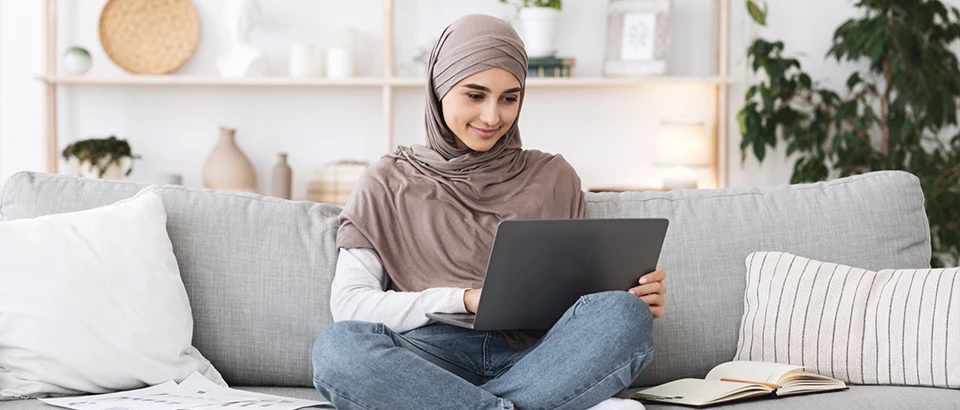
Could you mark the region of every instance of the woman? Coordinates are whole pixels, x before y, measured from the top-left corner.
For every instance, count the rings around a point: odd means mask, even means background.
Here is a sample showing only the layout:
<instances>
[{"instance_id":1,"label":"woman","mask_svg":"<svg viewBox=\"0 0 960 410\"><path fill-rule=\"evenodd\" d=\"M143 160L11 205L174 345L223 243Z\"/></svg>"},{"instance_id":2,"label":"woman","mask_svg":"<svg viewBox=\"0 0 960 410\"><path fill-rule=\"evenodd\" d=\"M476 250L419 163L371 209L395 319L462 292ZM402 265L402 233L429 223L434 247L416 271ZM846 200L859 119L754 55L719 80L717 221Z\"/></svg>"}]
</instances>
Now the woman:
<instances>
[{"instance_id":1,"label":"woman","mask_svg":"<svg viewBox=\"0 0 960 410\"><path fill-rule=\"evenodd\" d=\"M468 15L447 26L431 53L428 69L426 120L427 146L402 147L372 165L364 174L341 217L337 240L340 253L330 301L335 322L321 333L313 347L314 385L337 409L529 409L642 408L638 402L611 398L628 386L653 357L652 319L662 315L664 302L663 270L644 275L633 290L589 294L578 300L548 332L522 331L482 332L429 321L426 312L475 313L497 223L504 219L585 218L585 202L578 175L562 157L522 148L517 122L524 95L527 57L518 34L503 20L483 15Z\"/></svg>"}]
</instances>

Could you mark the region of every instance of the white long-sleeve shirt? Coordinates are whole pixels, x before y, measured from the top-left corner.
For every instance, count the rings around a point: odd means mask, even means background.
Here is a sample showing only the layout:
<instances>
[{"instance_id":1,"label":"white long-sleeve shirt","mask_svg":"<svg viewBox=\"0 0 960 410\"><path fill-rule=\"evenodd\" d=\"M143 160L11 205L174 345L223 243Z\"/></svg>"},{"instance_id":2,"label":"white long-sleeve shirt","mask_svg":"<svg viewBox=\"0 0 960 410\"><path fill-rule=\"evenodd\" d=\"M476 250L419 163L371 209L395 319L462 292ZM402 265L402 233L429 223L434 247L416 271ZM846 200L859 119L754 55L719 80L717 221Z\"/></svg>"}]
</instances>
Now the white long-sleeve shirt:
<instances>
[{"instance_id":1,"label":"white long-sleeve shirt","mask_svg":"<svg viewBox=\"0 0 960 410\"><path fill-rule=\"evenodd\" d=\"M388 289L389 280L382 265L373 250L364 248L341 248L331 289L330 306L334 321L355 320L382 323L395 332L403 332L435 322L424 315L429 312L458 313L467 313L463 300L465 288L433 288L418 292L398 292Z\"/></svg>"}]
</instances>

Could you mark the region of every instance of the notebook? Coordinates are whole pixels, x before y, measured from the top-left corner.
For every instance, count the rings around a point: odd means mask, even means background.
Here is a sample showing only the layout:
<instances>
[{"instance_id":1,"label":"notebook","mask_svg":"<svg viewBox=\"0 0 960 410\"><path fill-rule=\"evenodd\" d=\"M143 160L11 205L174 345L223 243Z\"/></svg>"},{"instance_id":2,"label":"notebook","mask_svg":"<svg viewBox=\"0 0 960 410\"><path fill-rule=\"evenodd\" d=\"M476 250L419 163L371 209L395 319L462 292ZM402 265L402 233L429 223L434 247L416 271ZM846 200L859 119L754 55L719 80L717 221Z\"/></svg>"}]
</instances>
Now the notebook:
<instances>
[{"instance_id":1,"label":"notebook","mask_svg":"<svg viewBox=\"0 0 960 410\"><path fill-rule=\"evenodd\" d=\"M704 379L685 378L634 392L630 397L634 399L700 407L748 398L768 395L773 396L783 396L848 389L844 382L828 377L803 371L803 367L776 363L747 361L731 361L715 366Z\"/></svg>"}]
</instances>

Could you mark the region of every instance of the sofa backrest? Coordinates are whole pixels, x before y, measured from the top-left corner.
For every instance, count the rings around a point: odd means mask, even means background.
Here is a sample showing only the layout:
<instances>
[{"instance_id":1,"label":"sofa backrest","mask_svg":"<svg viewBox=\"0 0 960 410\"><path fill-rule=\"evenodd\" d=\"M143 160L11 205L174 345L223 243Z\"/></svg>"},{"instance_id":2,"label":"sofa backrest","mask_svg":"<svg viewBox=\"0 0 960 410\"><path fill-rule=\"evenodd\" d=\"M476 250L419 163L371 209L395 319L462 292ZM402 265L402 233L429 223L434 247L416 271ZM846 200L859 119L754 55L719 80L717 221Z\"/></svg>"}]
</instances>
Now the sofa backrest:
<instances>
[{"instance_id":1,"label":"sofa backrest","mask_svg":"<svg viewBox=\"0 0 960 410\"><path fill-rule=\"evenodd\" d=\"M655 322L655 350L653 362L633 384L650 385L686 377L702 378L716 365L733 359L738 340L739 326L744 310L744 292L746 288L746 256L755 251L784 251L814 259L874 270L885 268L929 268L931 253L929 226L924 209L924 199L918 178L906 172L883 171L816 183L775 187L616 194L607 193L588 196L588 218L660 217L670 221L658 268L667 271L666 314Z\"/></svg>"},{"instance_id":2,"label":"sofa backrest","mask_svg":"<svg viewBox=\"0 0 960 410\"><path fill-rule=\"evenodd\" d=\"M892 171L872 173L820 183L777 187L587 195L588 218L658 217L671 220L658 268L668 271L667 314L655 322L655 359L634 384L648 385L685 377L702 377L715 365L734 358L745 287L745 256L754 251L784 251L817 259L870 269L930 267L930 236L918 179L908 173ZM310 353L314 339L331 322L328 301L336 260L337 206L301 201L290 201L254 195L164 185L160 190L168 216L168 229L194 312L194 345L213 363L231 385L312 386ZM0 199L0 218L10 220L87 209L130 197L146 185L129 182L103 181L26 172L11 176Z\"/></svg>"},{"instance_id":3,"label":"sofa backrest","mask_svg":"<svg viewBox=\"0 0 960 410\"><path fill-rule=\"evenodd\" d=\"M167 226L184 284L190 300L194 319L193 345L218 369L229 384L257 386L312 386L311 348L319 332L332 322L328 301L336 261L335 242L340 209L331 205L291 201L256 195L162 185L160 192L168 218ZM82 210L109 204L131 196L147 185L125 182L96 180L27 172L13 175L5 185L0 204L2 221Z\"/></svg>"}]
</instances>

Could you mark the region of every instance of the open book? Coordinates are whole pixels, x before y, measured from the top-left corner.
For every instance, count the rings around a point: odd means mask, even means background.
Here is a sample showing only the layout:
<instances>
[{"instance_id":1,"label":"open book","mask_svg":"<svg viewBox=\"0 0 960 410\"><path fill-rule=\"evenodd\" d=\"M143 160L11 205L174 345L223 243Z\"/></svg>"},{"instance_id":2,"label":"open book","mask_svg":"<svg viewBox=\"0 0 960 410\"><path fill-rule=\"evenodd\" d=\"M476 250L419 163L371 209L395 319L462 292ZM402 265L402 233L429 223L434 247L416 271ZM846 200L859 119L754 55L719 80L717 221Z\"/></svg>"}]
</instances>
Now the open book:
<instances>
[{"instance_id":1,"label":"open book","mask_svg":"<svg viewBox=\"0 0 960 410\"><path fill-rule=\"evenodd\" d=\"M743 361L733 361L720 364L712 369L704 379L681 379L650 388L634 392L630 398L700 407L752 397L767 395L783 396L846 389L846 383L835 379L802 371L804 367L765 362Z\"/></svg>"}]
</instances>

